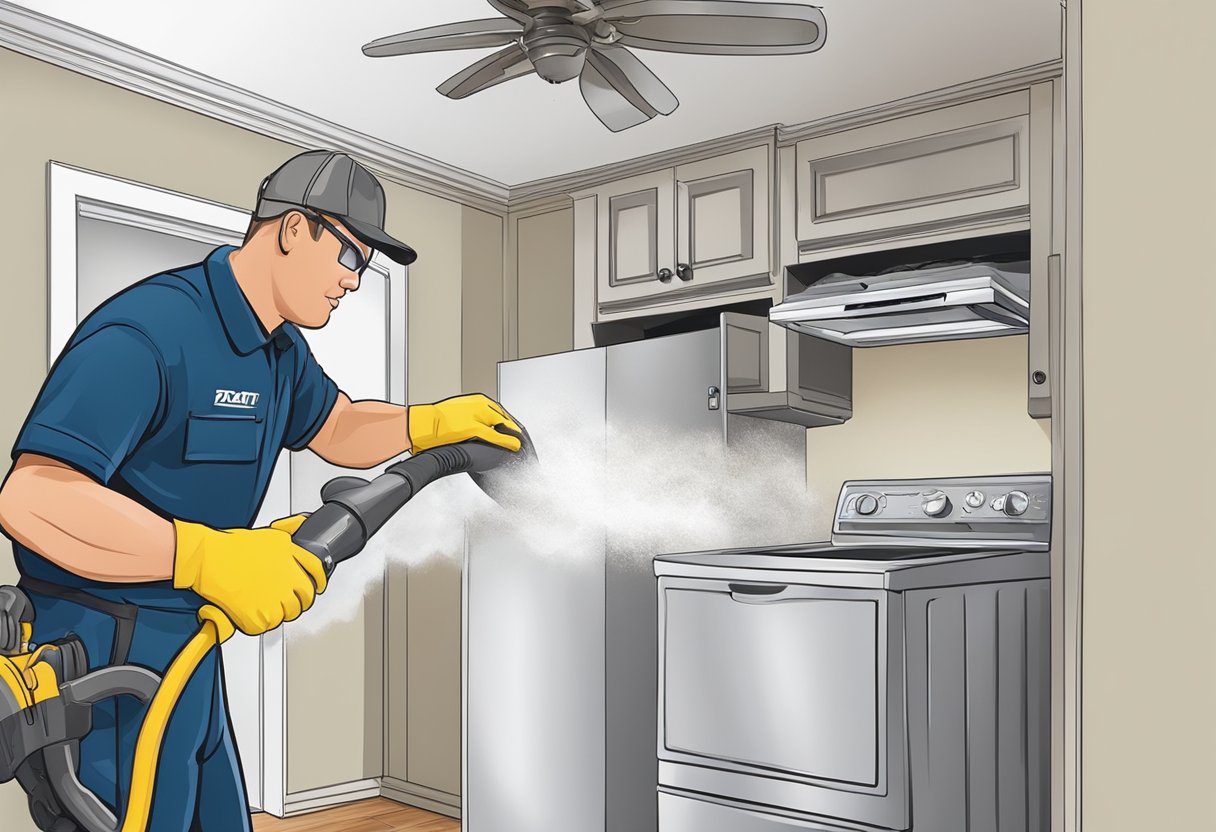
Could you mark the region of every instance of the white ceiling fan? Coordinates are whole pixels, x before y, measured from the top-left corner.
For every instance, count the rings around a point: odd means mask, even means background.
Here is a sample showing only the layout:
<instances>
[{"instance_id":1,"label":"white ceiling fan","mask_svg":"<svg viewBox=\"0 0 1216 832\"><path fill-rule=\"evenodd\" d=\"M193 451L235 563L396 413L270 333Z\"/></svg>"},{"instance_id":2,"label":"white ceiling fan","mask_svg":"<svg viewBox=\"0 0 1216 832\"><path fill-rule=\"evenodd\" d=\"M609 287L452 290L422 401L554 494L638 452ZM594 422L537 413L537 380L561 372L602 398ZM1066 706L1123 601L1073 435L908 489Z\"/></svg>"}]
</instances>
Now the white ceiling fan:
<instances>
[{"instance_id":1,"label":"white ceiling fan","mask_svg":"<svg viewBox=\"0 0 1216 832\"><path fill-rule=\"evenodd\" d=\"M740 0L531 0L486 0L505 16L424 28L375 40L361 47L365 55L376 57L499 46L505 47L452 76L436 88L441 94L457 100L498 84L533 72L553 84L578 77L583 98L596 116L610 131L620 131L674 111L680 103L670 89L628 48L710 55L777 55L815 52L826 40L826 20L818 7L790 3L744 2Z\"/></svg>"}]
</instances>

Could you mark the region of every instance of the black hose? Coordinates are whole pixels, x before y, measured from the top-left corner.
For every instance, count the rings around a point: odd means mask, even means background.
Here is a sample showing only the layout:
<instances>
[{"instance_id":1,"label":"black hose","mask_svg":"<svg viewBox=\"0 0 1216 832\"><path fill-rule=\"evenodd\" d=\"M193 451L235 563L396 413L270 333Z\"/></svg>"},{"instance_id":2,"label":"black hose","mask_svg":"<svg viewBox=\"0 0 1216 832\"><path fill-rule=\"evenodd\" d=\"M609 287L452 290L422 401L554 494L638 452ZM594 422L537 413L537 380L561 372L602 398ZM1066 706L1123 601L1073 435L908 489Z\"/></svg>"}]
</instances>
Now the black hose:
<instances>
[{"instance_id":1,"label":"black hose","mask_svg":"<svg viewBox=\"0 0 1216 832\"><path fill-rule=\"evenodd\" d=\"M428 484L444 477L459 473L468 473L481 488L492 489L489 480L481 475L498 468L525 463L535 459L535 451L525 429L521 436L521 451L513 452L477 439L422 451L388 467L384 473L369 481L354 477L340 477L330 481L322 490L323 505L309 516L293 536L293 542L316 555L323 563L328 576L338 564L361 552L369 539L402 507ZM499 425L500 432L515 434Z\"/></svg>"}]
</instances>

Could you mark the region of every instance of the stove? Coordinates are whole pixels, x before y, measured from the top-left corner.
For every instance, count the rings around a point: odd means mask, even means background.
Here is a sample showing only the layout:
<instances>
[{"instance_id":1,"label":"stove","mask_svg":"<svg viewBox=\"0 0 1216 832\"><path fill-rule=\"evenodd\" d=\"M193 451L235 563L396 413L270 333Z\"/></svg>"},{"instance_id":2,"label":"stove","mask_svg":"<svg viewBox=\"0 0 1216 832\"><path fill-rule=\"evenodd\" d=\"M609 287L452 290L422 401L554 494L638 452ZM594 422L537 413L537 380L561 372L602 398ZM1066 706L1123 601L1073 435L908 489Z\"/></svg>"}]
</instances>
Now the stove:
<instances>
[{"instance_id":1,"label":"stove","mask_svg":"<svg viewBox=\"0 0 1216 832\"><path fill-rule=\"evenodd\" d=\"M1005 830L1048 829L1049 605L1050 476L1032 474L960 478L846 482L837 502L831 541L658 556L659 668L658 758L660 832L786 832L797 829L967 829L983 823Z\"/></svg>"}]
</instances>

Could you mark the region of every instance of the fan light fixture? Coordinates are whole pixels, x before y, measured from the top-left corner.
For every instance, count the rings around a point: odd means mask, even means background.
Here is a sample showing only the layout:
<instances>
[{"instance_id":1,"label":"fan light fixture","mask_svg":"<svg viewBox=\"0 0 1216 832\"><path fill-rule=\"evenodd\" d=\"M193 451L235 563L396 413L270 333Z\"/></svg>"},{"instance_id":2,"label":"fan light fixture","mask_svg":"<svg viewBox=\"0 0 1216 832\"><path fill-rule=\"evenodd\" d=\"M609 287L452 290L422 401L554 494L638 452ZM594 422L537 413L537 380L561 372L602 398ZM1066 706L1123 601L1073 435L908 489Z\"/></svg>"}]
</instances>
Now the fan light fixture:
<instances>
[{"instance_id":1,"label":"fan light fixture","mask_svg":"<svg viewBox=\"0 0 1216 832\"><path fill-rule=\"evenodd\" d=\"M531 72L554 84L578 78L584 100L598 119L615 133L676 110L679 103L674 93L628 48L707 55L776 55L810 53L822 48L826 38L826 22L819 8L807 5L726 0L537 0L534 6L519 0L486 0L504 16L435 26L377 39L361 47L365 55L377 57L500 46L505 47L450 77L436 88L442 94L456 100Z\"/></svg>"}]
</instances>

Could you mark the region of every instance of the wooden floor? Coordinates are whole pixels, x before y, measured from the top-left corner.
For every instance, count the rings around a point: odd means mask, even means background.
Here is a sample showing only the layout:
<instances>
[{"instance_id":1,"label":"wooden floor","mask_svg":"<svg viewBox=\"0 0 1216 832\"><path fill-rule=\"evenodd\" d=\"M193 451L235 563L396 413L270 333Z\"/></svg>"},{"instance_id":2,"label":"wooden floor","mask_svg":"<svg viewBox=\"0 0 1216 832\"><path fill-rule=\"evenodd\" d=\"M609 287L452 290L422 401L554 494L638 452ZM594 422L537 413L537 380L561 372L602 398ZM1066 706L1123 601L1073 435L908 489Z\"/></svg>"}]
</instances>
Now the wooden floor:
<instances>
[{"instance_id":1,"label":"wooden floor","mask_svg":"<svg viewBox=\"0 0 1216 832\"><path fill-rule=\"evenodd\" d=\"M459 832L460 824L458 820L401 804L385 798L373 798L333 808L282 819L263 813L253 815L253 829L257 832Z\"/></svg>"}]
</instances>

